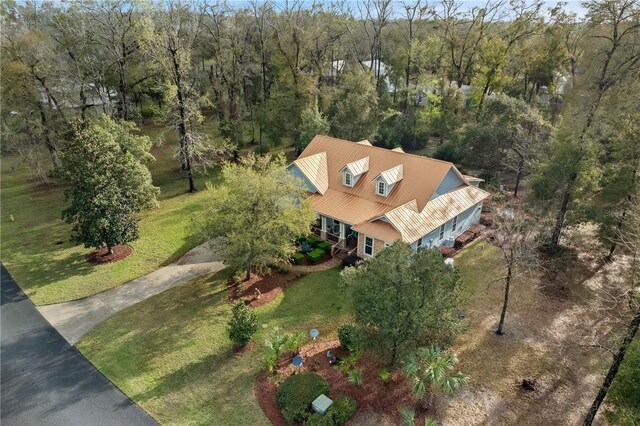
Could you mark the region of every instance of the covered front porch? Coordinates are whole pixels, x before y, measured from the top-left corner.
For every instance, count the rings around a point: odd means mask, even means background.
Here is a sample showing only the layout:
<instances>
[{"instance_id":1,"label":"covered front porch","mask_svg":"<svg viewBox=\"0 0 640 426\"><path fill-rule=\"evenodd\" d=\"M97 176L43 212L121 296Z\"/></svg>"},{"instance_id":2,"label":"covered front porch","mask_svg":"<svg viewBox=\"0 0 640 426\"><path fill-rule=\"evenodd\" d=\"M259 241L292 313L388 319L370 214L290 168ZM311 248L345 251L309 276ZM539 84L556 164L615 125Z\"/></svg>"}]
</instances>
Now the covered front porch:
<instances>
[{"instance_id":1,"label":"covered front porch","mask_svg":"<svg viewBox=\"0 0 640 426\"><path fill-rule=\"evenodd\" d=\"M353 254L357 249L358 234L351 229L351 224L344 222L322 215L317 215L317 219L312 226L312 233L319 239L327 242L332 245L331 254L334 255L340 253Z\"/></svg>"}]
</instances>

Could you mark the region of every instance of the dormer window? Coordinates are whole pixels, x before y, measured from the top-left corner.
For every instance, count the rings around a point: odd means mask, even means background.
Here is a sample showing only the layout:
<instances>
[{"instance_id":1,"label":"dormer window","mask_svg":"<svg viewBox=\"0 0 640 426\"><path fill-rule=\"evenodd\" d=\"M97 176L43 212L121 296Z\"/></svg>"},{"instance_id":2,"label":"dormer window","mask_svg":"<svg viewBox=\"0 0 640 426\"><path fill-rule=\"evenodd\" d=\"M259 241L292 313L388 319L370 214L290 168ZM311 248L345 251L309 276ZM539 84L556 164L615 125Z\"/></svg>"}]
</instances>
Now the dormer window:
<instances>
[{"instance_id":1,"label":"dormer window","mask_svg":"<svg viewBox=\"0 0 640 426\"><path fill-rule=\"evenodd\" d=\"M342 181L344 186L352 187L357 184L358 181L361 176L368 171L369 165L369 157L365 157L358 160L347 164L341 169L342 177L343 175Z\"/></svg>"},{"instance_id":2,"label":"dormer window","mask_svg":"<svg viewBox=\"0 0 640 426\"><path fill-rule=\"evenodd\" d=\"M377 187L377 194L382 196L386 196L386 183L382 180L378 180Z\"/></svg>"},{"instance_id":3,"label":"dormer window","mask_svg":"<svg viewBox=\"0 0 640 426\"><path fill-rule=\"evenodd\" d=\"M344 173L343 182L344 185L351 187L353 186L352 180L352 176L350 172L349 171L345 171Z\"/></svg>"}]
</instances>

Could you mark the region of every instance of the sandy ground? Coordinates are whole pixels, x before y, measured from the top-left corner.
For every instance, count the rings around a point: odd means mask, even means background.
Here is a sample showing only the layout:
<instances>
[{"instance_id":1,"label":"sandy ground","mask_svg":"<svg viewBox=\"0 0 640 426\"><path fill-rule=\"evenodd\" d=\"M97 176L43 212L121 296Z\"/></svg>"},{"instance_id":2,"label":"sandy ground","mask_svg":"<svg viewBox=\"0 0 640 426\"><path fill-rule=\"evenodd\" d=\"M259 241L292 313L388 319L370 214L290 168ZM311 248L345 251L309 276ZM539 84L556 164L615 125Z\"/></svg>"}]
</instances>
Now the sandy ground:
<instances>
[{"instance_id":1,"label":"sandy ground","mask_svg":"<svg viewBox=\"0 0 640 426\"><path fill-rule=\"evenodd\" d=\"M605 264L601 258L602 248L597 252L593 249L592 229L580 229L580 237L570 238L569 243L577 252L555 280L539 272L535 274L521 273L512 289L510 304L505 325L507 334L500 336L495 335L502 296L502 285L490 285L473 303L473 308L469 312L469 327L453 349L460 358L459 369L471 377L471 385L450 399L441 401L440 425L576 425L581 423L611 362L611 356L604 347L613 347L613 338L623 327L621 320L628 314L620 297L624 284L623 268L628 259L621 255L611 264ZM536 379L535 391L524 391L520 385L522 378ZM605 418L598 417L596 424L606 424Z\"/></svg>"}]
</instances>

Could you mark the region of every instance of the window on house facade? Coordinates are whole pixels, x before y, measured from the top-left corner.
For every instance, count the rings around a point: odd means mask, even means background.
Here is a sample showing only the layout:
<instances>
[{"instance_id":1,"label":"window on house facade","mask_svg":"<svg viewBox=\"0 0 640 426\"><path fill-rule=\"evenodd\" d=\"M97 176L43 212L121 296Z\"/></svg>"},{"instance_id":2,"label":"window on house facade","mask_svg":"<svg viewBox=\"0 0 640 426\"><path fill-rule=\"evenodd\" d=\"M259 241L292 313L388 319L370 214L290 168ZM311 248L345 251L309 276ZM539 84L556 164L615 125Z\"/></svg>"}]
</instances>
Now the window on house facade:
<instances>
[{"instance_id":1,"label":"window on house facade","mask_svg":"<svg viewBox=\"0 0 640 426\"><path fill-rule=\"evenodd\" d=\"M445 230L445 224L442 224L439 231L439 240L442 240L444 238Z\"/></svg>"},{"instance_id":2,"label":"window on house facade","mask_svg":"<svg viewBox=\"0 0 640 426\"><path fill-rule=\"evenodd\" d=\"M380 180L379 179L377 186L377 194L385 196L386 194L386 185L384 181Z\"/></svg>"},{"instance_id":3,"label":"window on house facade","mask_svg":"<svg viewBox=\"0 0 640 426\"><path fill-rule=\"evenodd\" d=\"M364 254L369 256L373 256L374 252L374 239L370 237L366 236L365 235L364 246Z\"/></svg>"},{"instance_id":4,"label":"window on house facade","mask_svg":"<svg viewBox=\"0 0 640 426\"><path fill-rule=\"evenodd\" d=\"M422 246L423 248L423 237L422 237L418 239L416 245L417 249L421 248Z\"/></svg>"},{"instance_id":5,"label":"window on house facade","mask_svg":"<svg viewBox=\"0 0 640 426\"><path fill-rule=\"evenodd\" d=\"M452 227L452 232L455 232L457 228L457 226L458 216L457 216L453 218Z\"/></svg>"},{"instance_id":6,"label":"window on house facade","mask_svg":"<svg viewBox=\"0 0 640 426\"><path fill-rule=\"evenodd\" d=\"M351 187L352 185L352 174L347 171L345 171L344 174L344 184L347 186Z\"/></svg>"}]
</instances>

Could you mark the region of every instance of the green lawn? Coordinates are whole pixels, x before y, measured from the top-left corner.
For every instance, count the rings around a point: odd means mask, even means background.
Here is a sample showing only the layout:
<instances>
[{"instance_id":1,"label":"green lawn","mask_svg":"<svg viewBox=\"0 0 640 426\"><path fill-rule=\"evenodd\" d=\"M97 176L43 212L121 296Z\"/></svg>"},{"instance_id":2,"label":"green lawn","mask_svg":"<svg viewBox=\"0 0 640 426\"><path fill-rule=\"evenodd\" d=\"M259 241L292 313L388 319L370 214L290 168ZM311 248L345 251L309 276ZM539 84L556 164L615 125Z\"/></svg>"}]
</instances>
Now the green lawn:
<instances>
[{"instance_id":1,"label":"green lawn","mask_svg":"<svg viewBox=\"0 0 640 426\"><path fill-rule=\"evenodd\" d=\"M256 346L250 353L234 356L224 328L230 311L225 283L227 278L226 271L189 282L145 301L117 314L93 330L77 344L78 349L104 374L137 403L162 424L269 425L253 394L254 378L261 368L262 344L266 335L272 327L279 326L288 331L306 331L316 327L320 332L320 339L335 338L336 327L350 318L348 297L338 286L339 271L334 269L308 275L286 291L271 303L255 310L262 327L255 338Z\"/></svg>"},{"instance_id":2,"label":"green lawn","mask_svg":"<svg viewBox=\"0 0 640 426\"><path fill-rule=\"evenodd\" d=\"M161 187L159 208L141 213L140 239L132 243L134 254L121 262L100 266L91 265L85 262L84 257L90 250L70 242L71 229L60 218L63 203L62 188L54 185L40 185L28 181L28 173L16 157L2 157L0 200L2 205L1 218L1 239L2 261L25 292L35 304L49 304L81 298L109 289L154 270L163 265L173 262L198 243L188 228L191 216L201 211L206 191L191 194L185 193L188 187L186 178L179 170L173 144L167 143L151 150L158 160L150 166L155 184ZM205 190L205 181L215 181L217 174L215 169L208 175L198 175L196 179L197 188ZM14 215L15 222L9 222L9 215Z\"/></svg>"},{"instance_id":3,"label":"green lawn","mask_svg":"<svg viewBox=\"0 0 640 426\"><path fill-rule=\"evenodd\" d=\"M210 168L204 173L196 173L196 187L201 191L195 194L186 193L188 186L186 175L179 170L176 154L177 134L149 120L141 129L141 133L150 136L155 143L152 152L157 161L149 165L155 185L160 186L159 208L140 214L140 239L132 243L135 255L114 264L99 266L87 264L83 258L90 250L70 242L71 229L59 217L64 206L61 186L29 183L29 174L17 157L7 156L2 157L0 191L1 213L0 217L2 261L31 300L38 305L57 303L86 297L114 287L155 270L176 260L199 242L188 228L191 218L203 209L203 200L207 197L206 182L217 183L219 167ZM217 120L208 118L202 130L215 139L220 138ZM286 139L281 146L271 148L273 152L285 151L289 155L293 152L290 139ZM240 150L244 153L256 147L250 146ZM10 214L16 219L13 223L9 221Z\"/></svg>"}]
</instances>

